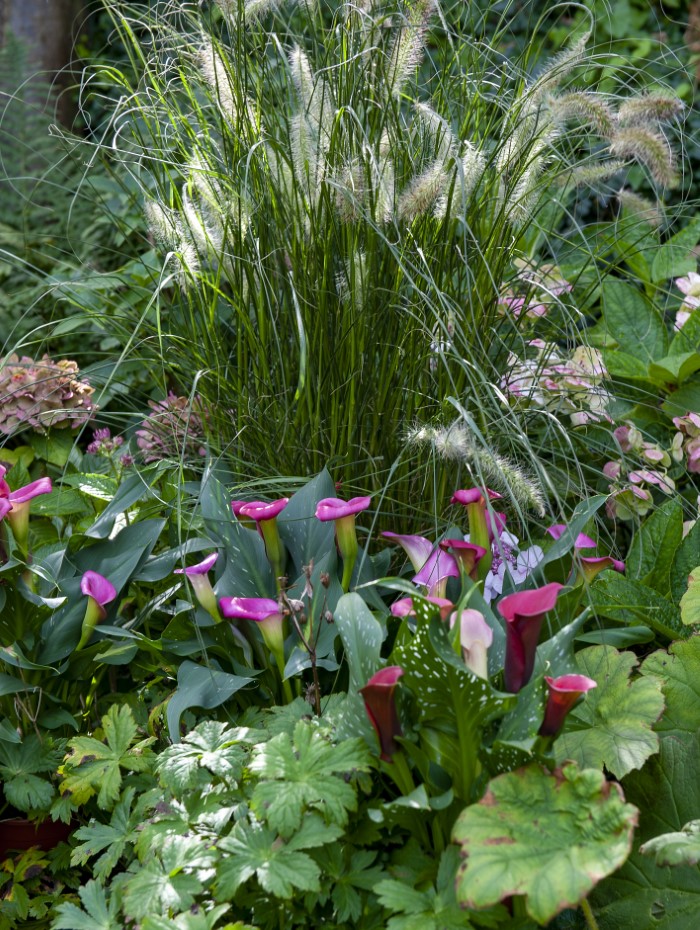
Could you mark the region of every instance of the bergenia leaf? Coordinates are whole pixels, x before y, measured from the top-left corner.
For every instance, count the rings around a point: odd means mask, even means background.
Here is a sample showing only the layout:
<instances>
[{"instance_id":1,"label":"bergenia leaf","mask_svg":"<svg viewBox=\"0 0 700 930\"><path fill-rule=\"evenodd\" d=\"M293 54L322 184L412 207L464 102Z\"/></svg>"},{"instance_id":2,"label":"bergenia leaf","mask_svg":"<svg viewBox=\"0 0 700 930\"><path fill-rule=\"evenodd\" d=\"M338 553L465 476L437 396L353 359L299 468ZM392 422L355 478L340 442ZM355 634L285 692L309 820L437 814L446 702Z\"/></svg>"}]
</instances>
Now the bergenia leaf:
<instances>
[{"instance_id":1,"label":"bergenia leaf","mask_svg":"<svg viewBox=\"0 0 700 930\"><path fill-rule=\"evenodd\" d=\"M594 646L576 653L576 660L580 672L596 681L597 685L569 714L564 731L556 740L555 751L557 762L561 764L566 759L577 761L582 767L605 768L619 779L635 769L641 768L649 757L658 751L659 738L652 728L663 712L664 702L660 682L650 677L629 678L639 662L632 652L618 652L613 646Z\"/></svg>"},{"instance_id":2,"label":"bergenia leaf","mask_svg":"<svg viewBox=\"0 0 700 930\"><path fill-rule=\"evenodd\" d=\"M490 782L487 792L480 802L465 808L455 824L452 839L462 846L463 863L458 870L457 897L462 905L471 908L489 907L513 895L524 896L527 914L539 924L546 924L565 908L575 907L601 879L619 867L629 855L638 809L625 803L620 785L607 782L602 771L582 770L572 763L552 772L533 765L498 777Z\"/></svg>"},{"instance_id":3,"label":"bergenia leaf","mask_svg":"<svg viewBox=\"0 0 700 930\"><path fill-rule=\"evenodd\" d=\"M645 855L653 855L656 865L660 867L682 865L694 866L700 862L700 820L694 820L684 825L681 831L663 834L648 841L640 847L639 852Z\"/></svg>"}]
</instances>

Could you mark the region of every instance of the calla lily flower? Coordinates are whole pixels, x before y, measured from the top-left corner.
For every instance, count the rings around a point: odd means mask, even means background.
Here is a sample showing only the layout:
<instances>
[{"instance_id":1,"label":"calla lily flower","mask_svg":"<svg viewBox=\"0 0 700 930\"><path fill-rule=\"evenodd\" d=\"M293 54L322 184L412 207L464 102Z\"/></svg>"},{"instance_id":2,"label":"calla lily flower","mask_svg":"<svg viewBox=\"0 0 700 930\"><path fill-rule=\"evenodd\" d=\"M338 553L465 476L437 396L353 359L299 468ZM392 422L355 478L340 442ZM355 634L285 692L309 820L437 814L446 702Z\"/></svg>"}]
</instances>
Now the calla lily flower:
<instances>
[{"instance_id":1,"label":"calla lily flower","mask_svg":"<svg viewBox=\"0 0 700 930\"><path fill-rule=\"evenodd\" d=\"M357 556L358 548L355 526L355 515L367 509L371 502L371 497L366 496L354 498L348 501L335 498L322 499L318 504L315 512L316 518L322 522L335 521L335 532L337 543L343 562L343 575L341 584L344 592L349 590L353 570Z\"/></svg>"},{"instance_id":2,"label":"calla lily flower","mask_svg":"<svg viewBox=\"0 0 700 930\"><path fill-rule=\"evenodd\" d=\"M515 593L502 598L497 605L499 611L506 621L505 689L513 694L519 692L530 680L534 667L536 651L544 615L555 606L559 592L564 586L556 581L539 588Z\"/></svg>"},{"instance_id":3,"label":"calla lily flower","mask_svg":"<svg viewBox=\"0 0 700 930\"><path fill-rule=\"evenodd\" d=\"M217 623L222 620L217 607L216 597L207 573L215 564L218 558L218 553L212 553L198 564L184 568L175 569L174 574L184 574L188 579L200 604L212 617Z\"/></svg>"},{"instance_id":4,"label":"calla lily flower","mask_svg":"<svg viewBox=\"0 0 700 930\"><path fill-rule=\"evenodd\" d=\"M0 464L0 520L7 517L16 541L22 550L26 551L28 533L30 501L35 497L52 491L52 483L50 478L44 477L34 481L19 489L12 491L5 479L7 469Z\"/></svg>"},{"instance_id":5,"label":"calla lily flower","mask_svg":"<svg viewBox=\"0 0 700 930\"><path fill-rule=\"evenodd\" d=\"M583 694L596 687L597 683L592 679L582 675L570 674L556 678L544 677L548 688L548 698L543 722L539 730L539 736L556 736L562 728L566 716Z\"/></svg>"},{"instance_id":6,"label":"calla lily flower","mask_svg":"<svg viewBox=\"0 0 700 930\"><path fill-rule=\"evenodd\" d=\"M434 545L431 541L424 537L416 535L405 535L399 534L389 531L385 531L380 535L396 541L405 551L412 565L415 572L419 572L426 563L434 549Z\"/></svg>"},{"instance_id":7,"label":"calla lily flower","mask_svg":"<svg viewBox=\"0 0 700 930\"><path fill-rule=\"evenodd\" d=\"M415 616L415 611L412 597L406 597L396 601L391 605L390 610L393 616L400 618L407 616ZM448 599L428 596L427 600L440 608L441 619L446 620L454 608L453 602Z\"/></svg>"},{"instance_id":8,"label":"calla lily flower","mask_svg":"<svg viewBox=\"0 0 700 930\"><path fill-rule=\"evenodd\" d=\"M493 631L486 621L482 613L474 609L469 608L461 611L459 616L460 630L460 642L465 664L474 674L483 679L488 679L488 673L487 652L493 641ZM450 616L450 627L452 628L457 621L457 612Z\"/></svg>"},{"instance_id":9,"label":"calla lily flower","mask_svg":"<svg viewBox=\"0 0 700 930\"><path fill-rule=\"evenodd\" d=\"M378 736L380 748L380 758L386 762L392 762L392 757L400 748L396 741L396 737L402 735L394 694L400 677L404 674L402 668L398 666L389 666L376 673L359 692L363 698L370 721Z\"/></svg>"},{"instance_id":10,"label":"calla lily flower","mask_svg":"<svg viewBox=\"0 0 700 930\"><path fill-rule=\"evenodd\" d=\"M89 570L83 574L80 584L80 591L89 598L81 630L81 636L75 651L80 651L89 643L96 625L105 619L107 614L104 606L113 601L117 596L116 590L109 580L97 572Z\"/></svg>"},{"instance_id":11,"label":"calla lily flower","mask_svg":"<svg viewBox=\"0 0 700 930\"><path fill-rule=\"evenodd\" d=\"M468 516L470 541L486 550L485 554L479 562L477 572L478 578L483 580L488 573L492 563L491 543L499 523L493 519L487 519L487 500L493 500L502 499L502 495L489 489L472 488L456 490L451 499L451 504L460 504L466 507Z\"/></svg>"},{"instance_id":12,"label":"calla lily flower","mask_svg":"<svg viewBox=\"0 0 700 930\"><path fill-rule=\"evenodd\" d=\"M459 565L453 556L436 546L421 569L412 579L414 584L426 586L430 596L444 599L448 577L460 578Z\"/></svg>"},{"instance_id":13,"label":"calla lily flower","mask_svg":"<svg viewBox=\"0 0 700 930\"><path fill-rule=\"evenodd\" d=\"M231 505L235 516L240 519L242 517L254 520L258 531L264 541L266 553L272 567L278 588L280 587L280 579L284 574L286 559L286 551L279 535L276 519L286 506L289 498L282 498L272 502L254 501L245 502L233 501Z\"/></svg>"},{"instance_id":14,"label":"calla lily flower","mask_svg":"<svg viewBox=\"0 0 700 930\"><path fill-rule=\"evenodd\" d=\"M592 538L583 533L579 533L574 543L574 549L596 548L597 544ZM567 529L566 524L557 524L547 528L546 532L557 542Z\"/></svg>"},{"instance_id":15,"label":"calla lily flower","mask_svg":"<svg viewBox=\"0 0 700 930\"><path fill-rule=\"evenodd\" d=\"M264 641L266 645L275 658L281 679L284 673L285 664L284 645L284 617L276 600L269 598L224 597L219 600L219 607L222 615L227 619L240 620L248 620L258 624ZM287 680L283 678L283 685L288 701L292 700L291 688Z\"/></svg>"},{"instance_id":16,"label":"calla lily flower","mask_svg":"<svg viewBox=\"0 0 700 930\"><path fill-rule=\"evenodd\" d=\"M577 560L580 564L579 573L579 580L589 585L599 573L603 571L611 568L616 571L623 574L625 573L625 563L610 556L605 556L601 557L581 557Z\"/></svg>"},{"instance_id":17,"label":"calla lily flower","mask_svg":"<svg viewBox=\"0 0 700 930\"><path fill-rule=\"evenodd\" d=\"M477 581L477 568L478 564L488 551L483 547L473 543L458 539L442 540L438 545L445 551L451 551L457 561L461 566L467 576Z\"/></svg>"}]
</instances>

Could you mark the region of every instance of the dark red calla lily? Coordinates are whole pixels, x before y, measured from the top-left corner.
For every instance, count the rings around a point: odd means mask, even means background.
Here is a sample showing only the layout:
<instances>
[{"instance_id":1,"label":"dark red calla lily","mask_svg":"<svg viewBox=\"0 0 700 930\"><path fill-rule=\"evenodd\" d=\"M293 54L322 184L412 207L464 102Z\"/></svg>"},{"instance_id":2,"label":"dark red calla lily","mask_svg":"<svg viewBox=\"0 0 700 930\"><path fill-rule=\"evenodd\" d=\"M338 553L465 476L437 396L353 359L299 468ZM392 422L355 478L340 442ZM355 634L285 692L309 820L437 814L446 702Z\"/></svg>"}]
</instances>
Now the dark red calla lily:
<instances>
[{"instance_id":1,"label":"dark red calla lily","mask_svg":"<svg viewBox=\"0 0 700 930\"><path fill-rule=\"evenodd\" d=\"M376 673L359 692L363 698L368 716L378 736L380 747L380 758L386 762L391 762L393 754L400 748L396 741L396 737L402 735L394 694L399 679L404 673L402 668L398 666L389 666Z\"/></svg>"},{"instance_id":2,"label":"dark red calla lily","mask_svg":"<svg viewBox=\"0 0 700 930\"><path fill-rule=\"evenodd\" d=\"M583 694L596 687L597 683L592 679L582 675L574 674L568 674L557 678L545 677L548 690L548 696L544 719L539 731L541 736L556 736L562 728L566 716Z\"/></svg>"},{"instance_id":3,"label":"dark red calla lily","mask_svg":"<svg viewBox=\"0 0 700 930\"><path fill-rule=\"evenodd\" d=\"M565 586L556 581L539 588L515 593L502 598L497 606L499 611L506 621L505 689L513 694L519 692L530 680L534 668L535 656L544 615L555 606L559 591Z\"/></svg>"}]
</instances>

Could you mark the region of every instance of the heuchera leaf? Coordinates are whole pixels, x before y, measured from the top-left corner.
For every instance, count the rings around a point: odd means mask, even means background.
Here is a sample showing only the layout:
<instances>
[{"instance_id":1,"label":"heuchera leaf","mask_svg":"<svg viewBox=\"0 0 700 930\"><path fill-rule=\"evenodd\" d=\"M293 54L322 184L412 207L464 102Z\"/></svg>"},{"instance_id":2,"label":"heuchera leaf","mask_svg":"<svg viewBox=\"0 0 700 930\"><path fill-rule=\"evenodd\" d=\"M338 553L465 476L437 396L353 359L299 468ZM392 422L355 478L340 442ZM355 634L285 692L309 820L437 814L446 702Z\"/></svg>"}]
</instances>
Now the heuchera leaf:
<instances>
[{"instance_id":1,"label":"heuchera leaf","mask_svg":"<svg viewBox=\"0 0 700 930\"><path fill-rule=\"evenodd\" d=\"M626 802L619 784L607 782L602 772L590 769L582 770L572 763L552 772L533 765L499 776L490 782L486 794L479 803L467 807L458 818L453 831L453 839L461 845L465 860L458 871L457 898L465 906L472 908L488 907L513 895L524 895L527 912L533 920L545 925L566 907L575 907L601 879L622 865L630 851L638 810Z\"/></svg>"},{"instance_id":2,"label":"heuchera leaf","mask_svg":"<svg viewBox=\"0 0 700 930\"><path fill-rule=\"evenodd\" d=\"M594 646L577 652L576 659L580 673L596 680L597 686L569 714L564 732L556 740L555 753L558 764L570 758L583 767L600 768L604 766L617 778L621 778L632 770L641 768L648 758L658 751L659 737L651 728L661 715L665 704L659 682L649 677L642 677L630 682L630 676L638 663L635 655L630 652L619 653L613 646Z\"/></svg>"}]
</instances>

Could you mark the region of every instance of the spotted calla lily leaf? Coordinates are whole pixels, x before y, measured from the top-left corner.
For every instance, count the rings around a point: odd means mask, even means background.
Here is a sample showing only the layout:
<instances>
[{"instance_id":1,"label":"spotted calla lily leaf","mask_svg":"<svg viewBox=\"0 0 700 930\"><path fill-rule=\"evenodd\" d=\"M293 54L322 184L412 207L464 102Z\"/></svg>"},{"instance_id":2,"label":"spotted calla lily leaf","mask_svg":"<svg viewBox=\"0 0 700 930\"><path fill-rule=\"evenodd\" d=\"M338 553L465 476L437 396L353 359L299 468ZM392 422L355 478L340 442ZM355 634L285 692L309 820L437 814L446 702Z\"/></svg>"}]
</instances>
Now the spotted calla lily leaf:
<instances>
[{"instance_id":1,"label":"spotted calla lily leaf","mask_svg":"<svg viewBox=\"0 0 700 930\"><path fill-rule=\"evenodd\" d=\"M659 751L659 736L651 729L663 712L664 702L660 682L651 676L630 680L638 662L633 652L620 652L612 646L593 646L576 653L576 661L580 673L597 681L598 687L587 694L586 699L571 710L564 729L555 742L555 753L558 763L570 758L585 767L605 768L619 779L635 769L640 769L649 757Z\"/></svg>"},{"instance_id":2,"label":"spotted calla lily leaf","mask_svg":"<svg viewBox=\"0 0 700 930\"><path fill-rule=\"evenodd\" d=\"M629 854L638 812L634 806L626 803L620 785L606 781L603 772L591 769L580 770L573 762L552 772L534 765L499 776L491 781L481 801L466 808L458 818L453 831L453 840L460 845L464 859L457 876L457 898L463 906L476 909L489 907L512 896L524 896L527 914L540 925L546 925L564 909L577 906L597 883L622 865Z\"/></svg>"}]
</instances>

